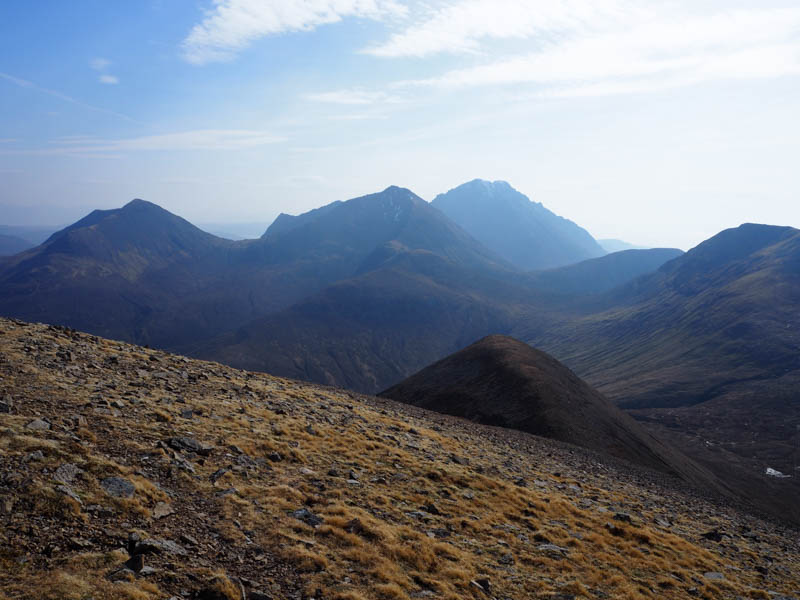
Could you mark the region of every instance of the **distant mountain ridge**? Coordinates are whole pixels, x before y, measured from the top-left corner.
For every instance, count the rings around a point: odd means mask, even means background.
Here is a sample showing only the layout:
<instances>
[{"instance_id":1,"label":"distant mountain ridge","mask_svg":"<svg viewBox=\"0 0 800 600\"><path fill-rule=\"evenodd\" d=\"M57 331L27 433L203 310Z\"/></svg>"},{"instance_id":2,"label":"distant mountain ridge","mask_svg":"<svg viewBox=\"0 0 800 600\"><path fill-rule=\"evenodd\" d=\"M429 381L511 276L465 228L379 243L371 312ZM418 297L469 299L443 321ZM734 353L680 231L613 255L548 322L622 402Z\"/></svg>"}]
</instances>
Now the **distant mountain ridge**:
<instances>
[{"instance_id":1,"label":"distant mountain ridge","mask_svg":"<svg viewBox=\"0 0 800 600\"><path fill-rule=\"evenodd\" d=\"M520 269L528 271L558 267L601 256L607 253L588 232L569 220L554 214L539 203L534 202L502 180L492 182L476 179L437 196L431 203L482 243Z\"/></svg>"},{"instance_id":2,"label":"distant mountain ridge","mask_svg":"<svg viewBox=\"0 0 800 600\"><path fill-rule=\"evenodd\" d=\"M597 239L598 244L606 251L610 253L635 249L647 249L648 247L632 244L623 240L611 238Z\"/></svg>"},{"instance_id":3,"label":"distant mountain ridge","mask_svg":"<svg viewBox=\"0 0 800 600\"><path fill-rule=\"evenodd\" d=\"M669 248L637 249L614 252L598 258L591 259L567 266L533 273L531 277L536 287L563 294L596 294L609 291L640 276L653 272L667 262L682 255L684 251Z\"/></svg>"},{"instance_id":4,"label":"distant mountain ridge","mask_svg":"<svg viewBox=\"0 0 800 600\"><path fill-rule=\"evenodd\" d=\"M296 217L279 217L260 238L238 241L220 239L151 203L139 199L112 211L97 211L53 235L41 245L0 261L0 315L65 325L110 338L136 342L249 368L369 392L386 389L424 367L490 334L511 335L546 351L654 430L681 433L675 443L708 466L723 459L738 490L750 490L745 471L771 492L755 499L775 510L793 511L788 484L758 479L767 466L786 472L800 412L794 391L800 384L800 328L796 323L800 298L800 231L791 228L748 224L721 233L685 254L667 249L621 252L550 270L523 271L485 245L441 211L404 188L392 186L380 192L332 204ZM697 439L715 440L716 456L697 446ZM519 204L529 210L534 203L501 185ZM472 182L466 188L495 189L495 185ZM509 232L523 220L510 216ZM759 432L758 439L746 438L752 428Z\"/></svg>"}]
</instances>

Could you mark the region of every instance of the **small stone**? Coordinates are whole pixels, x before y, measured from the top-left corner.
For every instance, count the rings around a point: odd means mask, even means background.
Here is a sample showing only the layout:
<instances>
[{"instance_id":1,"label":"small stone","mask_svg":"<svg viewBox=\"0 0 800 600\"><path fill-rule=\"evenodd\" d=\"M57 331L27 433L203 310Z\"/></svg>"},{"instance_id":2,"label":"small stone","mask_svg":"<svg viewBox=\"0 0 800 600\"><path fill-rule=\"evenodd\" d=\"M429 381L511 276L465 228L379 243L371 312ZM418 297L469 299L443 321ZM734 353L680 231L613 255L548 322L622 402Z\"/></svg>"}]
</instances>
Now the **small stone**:
<instances>
[{"instance_id":1,"label":"small stone","mask_svg":"<svg viewBox=\"0 0 800 600\"><path fill-rule=\"evenodd\" d=\"M210 479L212 483L216 483L216 482L229 471L225 468L221 468L216 471L210 476Z\"/></svg>"},{"instance_id":2,"label":"small stone","mask_svg":"<svg viewBox=\"0 0 800 600\"><path fill-rule=\"evenodd\" d=\"M136 555L132 556L124 563L125 567L131 570L135 573L139 573L144 566L144 557L141 553Z\"/></svg>"},{"instance_id":3,"label":"small stone","mask_svg":"<svg viewBox=\"0 0 800 600\"><path fill-rule=\"evenodd\" d=\"M323 518L313 513L305 508L295 510L292 514L293 517L303 522L312 527L316 528L324 522Z\"/></svg>"},{"instance_id":4,"label":"small stone","mask_svg":"<svg viewBox=\"0 0 800 600\"><path fill-rule=\"evenodd\" d=\"M283 460L283 459L282 455L278 452L276 451L272 451L268 456L269 460L273 462L279 462Z\"/></svg>"},{"instance_id":5,"label":"small stone","mask_svg":"<svg viewBox=\"0 0 800 600\"><path fill-rule=\"evenodd\" d=\"M307 475L306 476L315 474L314 473L314 471L306 467L302 467L299 472L303 475Z\"/></svg>"},{"instance_id":6,"label":"small stone","mask_svg":"<svg viewBox=\"0 0 800 600\"><path fill-rule=\"evenodd\" d=\"M632 520L629 514L625 513L615 513L612 518L615 520L623 522L630 524L632 524Z\"/></svg>"},{"instance_id":7,"label":"small stone","mask_svg":"<svg viewBox=\"0 0 800 600\"><path fill-rule=\"evenodd\" d=\"M361 534L364 530L363 525L358 518L355 518L345 524L344 528L348 533L357 534Z\"/></svg>"},{"instance_id":8,"label":"small stone","mask_svg":"<svg viewBox=\"0 0 800 600\"><path fill-rule=\"evenodd\" d=\"M422 511L423 510L430 514L439 516L441 513L436 505L432 503L429 503L422 507Z\"/></svg>"},{"instance_id":9,"label":"small stone","mask_svg":"<svg viewBox=\"0 0 800 600\"><path fill-rule=\"evenodd\" d=\"M160 519L175 513L174 509L168 504L164 502L158 502L155 506L152 513L154 519Z\"/></svg>"},{"instance_id":10,"label":"small stone","mask_svg":"<svg viewBox=\"0 0 800 600\"><path fill-rule=\"evenodd\" d=\"M359 480L359 474L353 470L352 469L349 471L349 475L348 478L352 480Z\"/></svg>"},{"instance_id":11,"label":"small stone","mask_svg":"<svg viewBox=\"0 0 800 600\"><path fill-rule=\"evenodd\" d=\"M542 544L537 547L538 551L548 554L553 557L562 558L567 555L569 551L567 548L563 547L553 544Z\"/></svg>"},{"instance_id":12,"label":"small stone","mask_svg":"<svg viewBox=\"0 0 800 600\"><path fill-rule=\"evenodd\" d=\"M79 504L82 505L82 501L78 495L67 485L58 485L55 489L61 493L69 497L74 500Z\"/></svg>"},{"instance_id":13,"label":"small stone","mask_svg":"<svg viewBox=\"0 0 800 600\"><path fill-rule=\"evenodd\" d=\"M39 461L44 459L44 455L41 450L37 450L31 453L30 453L24 457L23 462Z\"/></svg>"},{"instance_id":14,"label":"small stone","mask_svg":"<svg viewBox=\"0 0 800 600\"><path fill-rule=\"evenodd\" d=\"M193 410L191 409L185 409L181 410L180 416L185 419L192 419L193 417Z\"/></svg>"},{"instance_id":15,"label":"small stone","mask_svg":"<svg viewBox=\"0 0 800 600\"><path fill-rule=\"evenodd\" d=\"M702 538L715 542L721 542L723 538L724 534L722 534L717 528L702 534L701 535Z\"/></svg>"},{"instance_id":16,"label":"small stone","mask_svg":"<svg viewBox=\"0 0 800 600\"><path fill-rule=\"evenodd\" d=\"M174 541L158 538L151 538L137 542L134 547L133 555L144 554L170 554L180 556L185 556L188 554L185 549Z\"/></svg>"},{"instance_id":17,"label":"small stone","mask_svg":"<svg viewBox=\"0 0 800 600\"><path fill-rule=\"evenodd\" d=\"M135 492L135 487L133 483L126 479L121 477L109 477L104 479L100 483L101 487L111 496L123 498L132 498Z\"/></svg>"},{"instance_id":18,"label":"small stone","mask_svg":"<svg viewBox=\"0 0 800 600\"><path fill-rule=\"evenodd\" d=\"M514 563L514 559L512 554L509 553L502 555L498 560L499 563L503 565L510 565Z\"/></svg>"},{"instance_id":19,"label":"small stone","mask_svg":"<svg viewBox=\"0 0 800 600\"><path fill-rule=\"evenodd\" d=\"M49 430L51 426L47 421L38 418L33 420L26 425L27 428L34 431L40 431Z\"/></svg>"},{"instance_id":20,"label":"small stone","mask_svg":"<svg viewBox=\"0 0 800 600\"><path fill-rule=\"evenodd\" d=\"M717 581L724 580L725 580L725 576L721 573L719 572L707 572L703 574L706 579Z\"/></svg>"},{"instance_id":21,"label":"small stone","mask_svg":"<svg viewBox=\"0 0 800 600\"><path fill-rule=\"evenodd\" d=\"M213 446L200 442L193 438L184 436L171 438L166 442L170 447L176 450L192 452L202 456L210 456L214 448Z\"/></svg>"},{"instance_id":22,"label":"small stone","mask_svg":"<svg viewBox=\"0 0 800 600\"><path fill-rule=\"evenodd\" d=\"M58 467L54 473L53 478L60 483L67 484L71 484L81 471L77 466L71 463L65 463Z\"/></svg>"}]
</instances>

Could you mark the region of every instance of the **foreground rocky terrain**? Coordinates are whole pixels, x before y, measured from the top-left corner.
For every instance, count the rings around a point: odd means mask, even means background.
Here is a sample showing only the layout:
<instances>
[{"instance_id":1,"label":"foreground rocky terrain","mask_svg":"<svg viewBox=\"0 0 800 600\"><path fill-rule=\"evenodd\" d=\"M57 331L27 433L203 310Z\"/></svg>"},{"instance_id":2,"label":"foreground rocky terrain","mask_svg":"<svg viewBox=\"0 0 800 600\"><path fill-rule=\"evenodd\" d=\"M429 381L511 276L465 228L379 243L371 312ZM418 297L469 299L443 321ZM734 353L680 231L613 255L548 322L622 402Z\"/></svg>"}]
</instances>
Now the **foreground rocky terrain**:
<instances>
[{"instance_id":1,"label":"foreground rocky terrain","mask_svg":"<svg viewBox=\"0 0 800 600\"><path fill-rule=\"evenodd\" d=\"M262 599L305 598L351 600L371 598L788 598L800 596L800 538L796 530L693 493L676 480L586 450L521 433L481 426L388 401L189 359L59 328L0 319L0 598L89 599Z\"/></svg>"}]
</instances>

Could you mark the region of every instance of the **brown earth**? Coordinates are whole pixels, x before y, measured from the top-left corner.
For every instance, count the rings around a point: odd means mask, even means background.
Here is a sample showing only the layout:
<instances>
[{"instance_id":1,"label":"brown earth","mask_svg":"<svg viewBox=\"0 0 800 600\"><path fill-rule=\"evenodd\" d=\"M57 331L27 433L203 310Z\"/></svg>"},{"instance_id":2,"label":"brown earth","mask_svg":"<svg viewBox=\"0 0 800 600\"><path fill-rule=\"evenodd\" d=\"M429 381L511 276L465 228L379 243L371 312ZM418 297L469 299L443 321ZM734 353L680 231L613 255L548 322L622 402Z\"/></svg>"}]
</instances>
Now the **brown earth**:
<instances>
[{"instance_id":1,"label":"brown earth","mask_svg":"<svg viewBox=\"0 0 800 600\"><path fill-rule=\"evenodd\" d=\"M0 319L0 598L97 599L382 598L773 598L800 595L800 550L797 531L697 494L673 478L586 450L522 433L483 426L385 400L198 361L54 327Z\"/></svg>"}]
</instances>

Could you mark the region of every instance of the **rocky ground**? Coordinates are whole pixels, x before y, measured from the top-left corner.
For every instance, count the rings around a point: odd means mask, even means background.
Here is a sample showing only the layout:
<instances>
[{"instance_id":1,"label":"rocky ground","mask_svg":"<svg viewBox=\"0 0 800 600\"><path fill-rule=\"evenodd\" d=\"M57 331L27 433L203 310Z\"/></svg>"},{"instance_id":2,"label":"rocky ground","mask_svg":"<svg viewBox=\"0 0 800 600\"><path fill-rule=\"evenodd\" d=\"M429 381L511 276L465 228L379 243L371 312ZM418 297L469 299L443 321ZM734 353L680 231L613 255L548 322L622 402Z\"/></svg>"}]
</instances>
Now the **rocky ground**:
<instances>
[{"instance_id":1,"label":"rocky ground","mask_svg":"<svg viewBox=\"0 0 800 600\"><path fill-rule=\"evenodd\" d=\"M800 537L794 529L703 497L665 477L570 446L518 433L480 426L379 399L202 362L53 327L0 319L0 598L212 600L419 598L800 598Z\"/></svg>"}]
</instances>

